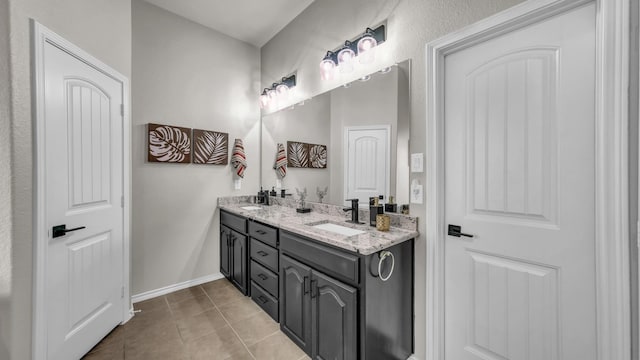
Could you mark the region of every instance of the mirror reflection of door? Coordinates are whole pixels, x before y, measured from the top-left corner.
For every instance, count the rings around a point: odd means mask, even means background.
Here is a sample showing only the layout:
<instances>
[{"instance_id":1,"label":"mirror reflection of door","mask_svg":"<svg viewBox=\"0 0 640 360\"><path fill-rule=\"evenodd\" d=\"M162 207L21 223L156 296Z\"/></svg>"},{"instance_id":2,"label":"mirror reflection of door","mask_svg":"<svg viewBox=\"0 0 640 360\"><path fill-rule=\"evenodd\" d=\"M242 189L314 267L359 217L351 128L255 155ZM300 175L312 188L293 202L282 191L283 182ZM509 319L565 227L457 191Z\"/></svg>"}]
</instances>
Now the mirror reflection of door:
<instances>
[{"instance_id":1,"label":"mirror reflection of door","mask_svg":"<svg viewBox=\"0 0 640 360\"><path fill-rule=\"evenodd\" d=\"M372 126L346 127L345 132L344 156L345 192L345 199L359 198L361 206L367 206L369 198L381 195L386 199L389 193L390 177L389 165L390 153L390 125L374 125Z\"/></svg>"}]
</instances>

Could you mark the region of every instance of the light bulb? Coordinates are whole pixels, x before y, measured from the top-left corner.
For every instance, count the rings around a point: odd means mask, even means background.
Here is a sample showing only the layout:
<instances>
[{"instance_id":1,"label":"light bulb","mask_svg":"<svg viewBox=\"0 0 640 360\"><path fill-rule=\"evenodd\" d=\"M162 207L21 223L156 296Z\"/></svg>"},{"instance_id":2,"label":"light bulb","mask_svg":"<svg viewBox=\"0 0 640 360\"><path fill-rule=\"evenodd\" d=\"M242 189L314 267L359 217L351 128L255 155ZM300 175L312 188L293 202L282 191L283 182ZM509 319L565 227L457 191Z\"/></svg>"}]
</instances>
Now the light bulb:
<instances>
[{"instance_id":1,"label":"light bulb","mask_svg":"<svg viewBox=\"0 0 640 360\"><path fill-rule=\"evenodd\" d=\"M341 73L349 73L353 71L354 67L353 60L355 56L355 52L348 47L344 47L338 54L338 60L339 68Z\"/></svg>"},{"instance_id":2,"label":"light bulb","mask_svg":"<svg viewBox=\"0 0 640 360\"><path fill-rule=\"evenodd\" d=\"M267 94L265 93L263 93L260 97L260 107L263 109L267 108L269 106L270 100Z\"/></svg>"},{"instance_id":3,"label":"light bulb","mask_svg":"<svg viewBox=\"0 0 640 360\"><path fill-rule=\"evenodd\" d=\"M375 38L371 35L367 34L358 41L357 45L359 62L362 64L367 64L372 63L375 59L375 49L377 46L377 42Z\"/></svg>"},{"instance_id":4,"label":"light bulb","mask_svg":"<svg viewBox=\"0 0 640 360\"><path fill-rule=\"evenodd\" d=\"M270 101L275 101L277 97L277 92L273 89L269 89L267 92L267 94L269 98Z\"/></svg>"},{"instance_id":5,"label":"light bulb","mask_svg":"<svg viewBox=\"0 0 640 360\"><path fill-rule=\"evenodd\" d=\"M276 92L279 100L287 100L289 96L289 88L288 86L283 84L279 84L276 88Z\"/></svg>"},{"instance_id":6,"label":"light bulb","mask_svg":"<svg viewBox=\"0 0 640 360\"><path fill-rule=\"evenodd\" d=\"M321 79L324 80L333 80L335 76L335 69L336 63L335 65L334 61L329 58L326 58L321 61L320 66Z\"/></svg>"}]
</instances>

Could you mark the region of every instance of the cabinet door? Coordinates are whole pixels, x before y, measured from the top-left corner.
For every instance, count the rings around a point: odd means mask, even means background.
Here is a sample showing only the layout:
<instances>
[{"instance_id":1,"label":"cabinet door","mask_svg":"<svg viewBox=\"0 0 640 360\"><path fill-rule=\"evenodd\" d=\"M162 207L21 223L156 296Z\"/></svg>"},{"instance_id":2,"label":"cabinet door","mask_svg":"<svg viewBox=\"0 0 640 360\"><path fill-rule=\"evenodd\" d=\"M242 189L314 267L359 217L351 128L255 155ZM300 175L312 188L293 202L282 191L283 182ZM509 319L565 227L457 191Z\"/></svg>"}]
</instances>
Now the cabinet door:
<instances>
[{"instance_id":1,"label":"cabinet door","mask_svg":"<svg viewBox=\"0 0 640 360\"><path fill-rule=\"evenodd\" d=\"M312 275L311 289L312 307L312 360L357 360L357 289L342 283L321 273L314 271Z\"/></svg>"},{"instance_id":2,"label":"cabinet door","mask_svg":"<svg viewBox=\"0 0 640 360\"><path fill-rule=\"evenodd\" d=\"M230 234L231 230L225 226L221 226L220 229L220 270L223 275L228 278L230 277L230 254L229 250L230 240Z\"/></svg>"},{"instance_id":3,"label":"cabinet door","mask_svg":"<svg viewBox=\"0 0 640 360\"><path fill-rule=\"evenodd\" d=\"M311 268L290 258L286 255L282 255L280 261L280 316L281 330L293 341L309 355L311 352L311 327L310 286Z\"/></svg>"},{"instance_id":4,"label":"cabinet door","mask_svg":"<svg viewBox=\"0 0 640 360\"><path fill-rule=\"evenodd\" d=\"M235 231L231 230L231 280L245 295L247 292L247 279L248 269L247 261L248 257L247 252L247 237Z\"/></svg>"}]
</instances>

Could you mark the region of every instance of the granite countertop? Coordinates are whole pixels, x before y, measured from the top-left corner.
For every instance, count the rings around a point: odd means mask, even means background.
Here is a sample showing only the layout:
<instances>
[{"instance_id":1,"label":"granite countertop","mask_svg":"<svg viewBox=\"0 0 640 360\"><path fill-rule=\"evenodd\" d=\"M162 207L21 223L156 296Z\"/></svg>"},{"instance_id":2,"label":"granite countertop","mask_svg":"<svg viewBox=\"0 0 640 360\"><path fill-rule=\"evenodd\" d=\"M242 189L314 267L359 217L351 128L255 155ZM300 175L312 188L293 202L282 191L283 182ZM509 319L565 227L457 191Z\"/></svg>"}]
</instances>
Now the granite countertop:
<instances>
[{"instance_id":1,"label":"granite countertop","mask_svg":"<svg viewBox=\"0 0 640 360\"><path fill-rule=\"evenodd\" d=\"M272 226L322 242L364 255L369 255L410 239L416 238L419 234L416 230L417 218L413 222L409 221L409 226L400 227L392 226L388 232L379 231L367 224L357 225L346 222L344 216L336 216L336 213L313 211L309 213L297 213L294 207L283 205L260 205L242 201L234 202L219 202L219 208ZM328 222L363 231L365 233L349 236L315 228L309 225ZM242 207L259 207L260 209L249 210ZM360 217L360 221L368 220L368 210L366 210L367 218ZM341 207L336 207L341 211Z\"/></svg>"}]
</instances>

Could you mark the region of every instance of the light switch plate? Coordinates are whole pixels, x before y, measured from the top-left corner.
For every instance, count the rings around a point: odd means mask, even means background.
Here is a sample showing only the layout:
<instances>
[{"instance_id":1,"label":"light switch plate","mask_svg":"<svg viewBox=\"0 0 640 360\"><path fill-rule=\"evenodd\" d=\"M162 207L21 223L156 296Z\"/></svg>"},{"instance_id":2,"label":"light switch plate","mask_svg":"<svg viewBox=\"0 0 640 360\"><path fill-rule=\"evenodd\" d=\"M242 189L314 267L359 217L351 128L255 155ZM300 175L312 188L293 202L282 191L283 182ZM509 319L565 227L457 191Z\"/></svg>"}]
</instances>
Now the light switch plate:
<instances>
[{"instance_id":1,"label":"light switch plate","mask_svg":"<svg viewBox=\"0 0 640 360\"><path fill-rule=\"evenodd\" d=\"M235 180L234 181L234 189L236 190L240 190L241 188L241 179L237 179Z\"/></svg>"},{"instance_id":2,"label":"light switch plate","mask_svg":"<svg viewBox=\"0 0 640 360\"><path fill-rule=\"evenodd\" d=\"M411 172L414 173L421 173L423 172L423 168L424 158L423 153L414 153L412 154L411 155Z\"/></svg>"}]
</instances>

